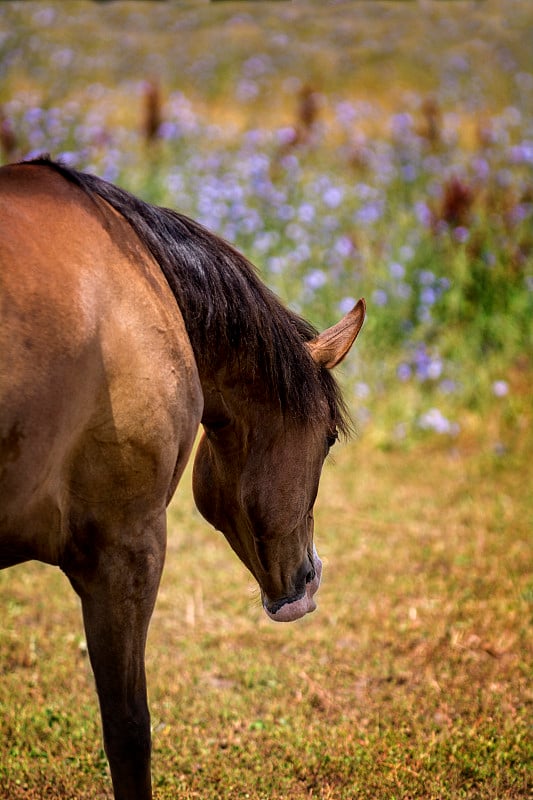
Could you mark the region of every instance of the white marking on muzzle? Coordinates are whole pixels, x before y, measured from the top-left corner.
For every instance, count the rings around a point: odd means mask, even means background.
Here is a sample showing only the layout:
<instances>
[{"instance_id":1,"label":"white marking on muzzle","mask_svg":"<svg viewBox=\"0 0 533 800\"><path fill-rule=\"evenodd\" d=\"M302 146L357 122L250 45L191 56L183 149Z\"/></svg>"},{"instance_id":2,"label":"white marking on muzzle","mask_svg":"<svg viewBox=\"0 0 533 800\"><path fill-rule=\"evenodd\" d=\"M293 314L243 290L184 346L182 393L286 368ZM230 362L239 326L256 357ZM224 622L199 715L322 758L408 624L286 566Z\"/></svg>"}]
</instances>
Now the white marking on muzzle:
<instances>
[{"instance_id":1,"label":"white marking on muzzle","mask_svg":"<svg viewBox=\"0 0 533 800\"><path fill-rule=\"evenodd\" d=\"M267 607L268 599L263 595L263 606L268 617L274 621L279 622L289 622L294 621L315 610L316 604L314 596L320 586L322 570L322 563L315 548L313 546L313 564L315 572L315 577L305 586L305 594L299 599L284 605L275 613L270 612Z\"/></svg>"}]
</instances>

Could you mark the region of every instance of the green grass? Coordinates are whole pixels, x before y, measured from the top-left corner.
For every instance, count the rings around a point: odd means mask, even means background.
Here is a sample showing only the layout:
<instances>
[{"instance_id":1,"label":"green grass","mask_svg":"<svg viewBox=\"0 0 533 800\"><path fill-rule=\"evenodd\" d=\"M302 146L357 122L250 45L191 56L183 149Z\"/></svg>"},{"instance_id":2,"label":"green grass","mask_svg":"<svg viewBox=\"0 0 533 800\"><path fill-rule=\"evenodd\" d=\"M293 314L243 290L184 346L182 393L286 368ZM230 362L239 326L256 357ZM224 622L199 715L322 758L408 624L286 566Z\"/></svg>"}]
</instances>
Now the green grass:
<instances>
[{"instance_id":1,"label":"green grass","mask_svg":"<svg viewBox=\"0 0 533 800\"><path fill-rule=\"evenodd\" d=\"M419 445L409 452L376 450L363 441L339 448L336 464L326 466L317 511L316 540L326 565L316 613L291 626L278 626L265 619L250 579L220 535L208 529L194 509L187 474L170 511L169 553L150 635L147 660L154 736L154 783L158 800L181 798L227 799L382 798L527 798L533 762L530 737L533 592L531 568L532 479L530 434L510 454L495 456L486 437L457 441L452 448ZM58 571L32 563L0 573L2 678L0 685L0 794L1 798L104 798L112 795L102 752L96 703L76 599Z\"/></svg>"}]
</instances>

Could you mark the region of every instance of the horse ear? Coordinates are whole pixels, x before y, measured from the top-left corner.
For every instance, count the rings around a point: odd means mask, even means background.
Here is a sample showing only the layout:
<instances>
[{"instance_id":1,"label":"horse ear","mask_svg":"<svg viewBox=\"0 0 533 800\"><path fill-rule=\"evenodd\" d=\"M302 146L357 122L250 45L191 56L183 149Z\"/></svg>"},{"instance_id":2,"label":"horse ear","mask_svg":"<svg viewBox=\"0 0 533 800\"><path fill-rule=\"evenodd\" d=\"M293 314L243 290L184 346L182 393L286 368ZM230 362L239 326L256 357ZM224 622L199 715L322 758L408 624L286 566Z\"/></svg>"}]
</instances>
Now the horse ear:
<instances>
[{"instance_id":1,"label":"horse ear","mask_svg":"<svg viewBox=\"0 0 533 800\"><path fill-rule=\"evenodd\" d=\"M318 336L306 343L313 359L318 365L331 369L341 362L349 351L363 324L365 317L366 305L364 299L360 299L351 311L344 316L338 323L319 334Z\"/></svg>"}]
</instances>

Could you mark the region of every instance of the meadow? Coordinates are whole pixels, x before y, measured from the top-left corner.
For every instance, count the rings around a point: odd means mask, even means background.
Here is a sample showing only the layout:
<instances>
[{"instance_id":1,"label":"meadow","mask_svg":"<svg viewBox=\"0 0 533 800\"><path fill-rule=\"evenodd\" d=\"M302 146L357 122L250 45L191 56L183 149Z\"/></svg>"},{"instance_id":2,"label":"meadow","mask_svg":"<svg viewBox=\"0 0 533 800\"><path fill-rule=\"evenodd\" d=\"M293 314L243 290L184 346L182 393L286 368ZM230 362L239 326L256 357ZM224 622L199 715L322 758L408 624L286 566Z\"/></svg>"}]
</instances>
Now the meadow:
<instances>
[{"instance_id":1,"label":"meadow","mask_svg":"<svg viewBox=\"0 0 533 800\"><path fill-rule=\"evenodd\" d=\"M533 60L529 43L533 12L528 0L472 2L380 2L298 3L7 2L0 5L0 141L6 161L46 152L124 186L146 200L185 212L237 245L284 301L320 328L335 322L362 295L368 302L368 320L340 376L354 420L355 438L337 445L323 475L316 516L316 539L326 567L316 613L286 628L267 622L248 573L194 509L187 472L170 508L168 561L150 635L147 660L154 740L154 782L157 798L332 800L392 798L531 798L533 442ZM110 798L111 792L77 600L57 569L29 563L0 573L0 798Z\"/></svg>"}]
</instances>

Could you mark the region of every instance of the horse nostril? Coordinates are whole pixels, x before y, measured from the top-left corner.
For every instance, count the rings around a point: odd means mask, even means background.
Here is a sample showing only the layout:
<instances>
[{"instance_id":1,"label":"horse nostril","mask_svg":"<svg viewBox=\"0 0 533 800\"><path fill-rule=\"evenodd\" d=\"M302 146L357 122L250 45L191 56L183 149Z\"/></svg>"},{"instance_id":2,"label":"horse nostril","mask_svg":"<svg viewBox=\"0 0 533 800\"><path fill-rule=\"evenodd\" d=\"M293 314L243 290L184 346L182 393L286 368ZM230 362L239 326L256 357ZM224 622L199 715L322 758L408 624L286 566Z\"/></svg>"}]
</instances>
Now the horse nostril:
<instances>
[{"instance_id":1,"label":"horse nostril","mask_svg":"<svg viewBox=\"0 0 533 800\"><path fill-rule=\"evenodd\" d=\"M310 583L311 582L315 579L316 573L314 568L313 568L307 573L306 578L306 584Z\"/></svg>"}]
</instances>

